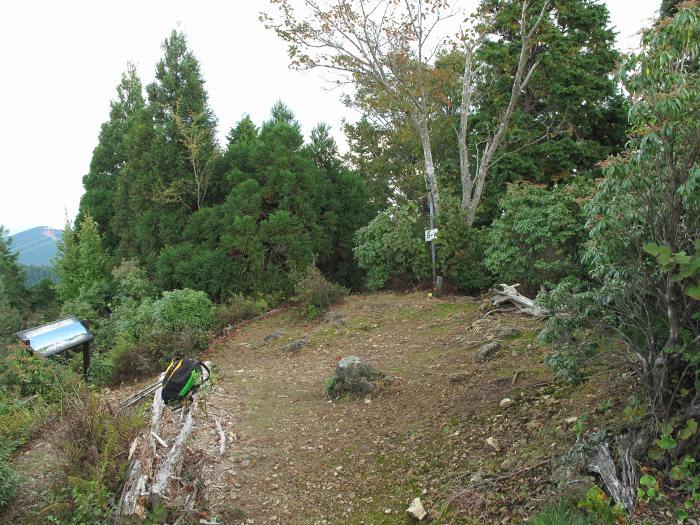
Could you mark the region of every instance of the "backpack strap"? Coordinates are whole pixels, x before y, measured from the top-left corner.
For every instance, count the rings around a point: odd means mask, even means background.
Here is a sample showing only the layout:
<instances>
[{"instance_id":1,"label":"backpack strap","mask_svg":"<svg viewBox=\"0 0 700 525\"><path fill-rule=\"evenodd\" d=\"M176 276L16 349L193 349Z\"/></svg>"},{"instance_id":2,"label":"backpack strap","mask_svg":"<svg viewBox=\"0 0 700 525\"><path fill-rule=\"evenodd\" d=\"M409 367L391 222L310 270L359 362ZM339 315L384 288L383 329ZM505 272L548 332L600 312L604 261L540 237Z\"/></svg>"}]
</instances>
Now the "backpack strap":
<instances>
[{"instance_id":1,"label":"backpack strap","mask_svg":"<svg viewBox=\"0 0 700 525\"><path fill-rule=\"evenodd\" d=\"M210 370L204 362L199 361L198 364L200 366L207 372L207 376L204 378L202 378L202 380L201 384L203 384L208 381L209 381L211 375L211 371Z\"/></svg>"}]
</instances>

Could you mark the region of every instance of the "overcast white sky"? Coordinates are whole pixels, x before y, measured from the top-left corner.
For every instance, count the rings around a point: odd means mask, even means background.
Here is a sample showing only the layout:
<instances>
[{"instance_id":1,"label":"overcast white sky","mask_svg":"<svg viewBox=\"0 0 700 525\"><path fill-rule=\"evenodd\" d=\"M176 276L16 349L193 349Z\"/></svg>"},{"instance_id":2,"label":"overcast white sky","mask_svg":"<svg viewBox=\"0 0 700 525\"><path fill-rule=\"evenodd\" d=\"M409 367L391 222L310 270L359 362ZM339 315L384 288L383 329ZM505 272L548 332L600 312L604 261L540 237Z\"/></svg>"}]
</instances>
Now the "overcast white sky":
<instances>
[{"instance_id":1,"label":"overcast white sky","mask_svg":"<svg viewBox=\"0 0 700 525\"><path fill-rule=\"evenodd\" d=\"M66 215L74 218L82 191L81 177L87 172L101 123L108 119L109 103L128 60L136 64L144 85L152 81L155 64L162 54L160 44L175 26L186 32L190 46L200 62L212 106L219 119L219 134L222 138L246 112L258 123L265 119L275 100L282 99L295 113L306 134L317 122L329 122L339 143L344 141L341 129L342 118L353 120L357 116L339 102L340 92L331 90L318 74L289 71L285 46L258 22L257 14L268 7L268 0L200 1L161 0L79 1L25 0L0 2L0 46L3 72L0 84L0 223L14 233L35 226L63 227ZM605 0L609 7L613 26L618 30L618 46L625 50L637 46L639 28L649 24L661 0Z\"/></svg>"}]
</instances>

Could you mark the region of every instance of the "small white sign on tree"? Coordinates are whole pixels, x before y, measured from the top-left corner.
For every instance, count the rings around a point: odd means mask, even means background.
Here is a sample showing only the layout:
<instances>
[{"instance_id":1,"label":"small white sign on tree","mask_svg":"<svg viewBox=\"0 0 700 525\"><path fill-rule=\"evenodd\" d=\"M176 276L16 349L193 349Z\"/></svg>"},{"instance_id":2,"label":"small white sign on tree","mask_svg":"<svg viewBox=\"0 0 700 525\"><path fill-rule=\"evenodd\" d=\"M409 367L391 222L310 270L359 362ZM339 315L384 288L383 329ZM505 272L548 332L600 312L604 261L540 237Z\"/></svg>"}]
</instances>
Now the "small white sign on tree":
<instances>
[{"instance_id":1,"label":"small white sign on tree","mask_svg":"<svg viewBox=\"0 0 700 525\"><path fill-rule=\"evenodd\" d=\"M436 237L438 232L438 228L435 228L431 229L425 230L425 242L429 242L433 241Z\"/></svg>"}]
</instances>

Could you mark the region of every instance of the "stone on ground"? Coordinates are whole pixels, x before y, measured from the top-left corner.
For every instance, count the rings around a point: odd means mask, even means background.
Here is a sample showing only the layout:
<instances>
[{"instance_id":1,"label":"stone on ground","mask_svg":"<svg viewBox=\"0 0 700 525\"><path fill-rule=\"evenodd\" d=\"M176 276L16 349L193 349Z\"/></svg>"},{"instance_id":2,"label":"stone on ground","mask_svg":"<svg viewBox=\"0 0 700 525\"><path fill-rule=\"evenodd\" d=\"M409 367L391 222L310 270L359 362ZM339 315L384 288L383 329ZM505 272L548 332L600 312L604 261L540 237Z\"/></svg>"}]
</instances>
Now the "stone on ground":
<instances>
[{"instance_id":1,"label":"stone on ground","mask_svg":"<svg viewBox=\"0 0 700 525\"><path fill-rule=\"evenodd\" d=\"M349 356L340 360L337 365L334 374L329 381L330 386L327 392L330 397L339 397L347 393L351 393L361 394L368 393L374 390L376 386L373 382L384 377L383 373L378 371L361 359L355 356Z\"/></svg>"},{"instance_id":2,"label":"stone on ground","mask_svg":"<svg viewBox=\"0 0 700 525\"><path fill-rule=\"evenodd\" d=\"M502 450L501 444L500 443L495 437L491 436L491 437L487 438L486 442L494 451L499 452Z\"/></svg>"},{"instance_id":3,"label":"stone on ground","mask_svg":"<svg viewBox=\"0 0 700 525\"><path fill-rule=\"evenodd\" d=\"M512 400L508 398L505 398L500 401L499 406L502 408L507 408L513 405L513 401Z\"/></svg>"},{"instance_id":4,"label":"stone on ground","mask_svg":"<svg viewBox=\"0 0 700 525\"><path fill-rule=\"evenodd\" d=\"M281 350L285 352L293 353L297 352L309 344L309 339L305 336L298 340L282 346Z\"/></svg>"},{"instance_id":5,"label":"stone on ground","mask_svg":"<svg viewBox=\"0 0 700 525\"><path fill-rule=\"evenodd\" d=\"M427 516L427 512L425 510L420 499L421 498L415 498L410 505L406 511L408 515L417 520L421 521Z\"/></svg>"},{"instance_id":6,"label":"stone on ground","mask_svg":"<svg viewBox=\"0 0 700 525\"><path fill-rule=\"evenodd\" d=\"M488 360L492 358L502 347L500 343L496 341L492 341L494 342L487 343L481 346L477 351L475 355L475 362L480 363Z\"/></svg>"},{"instance_id":7,"label":"stone on ground","mask_svg":"<svg viewBox=\"0 0 700 525\"><path fill-rule=\"evenodd\" d=\"M263 339L265 343L269 343L277 340L281 338L286 334L283 330L276 330L266 335Z\"/></svg>"}]
</instances>

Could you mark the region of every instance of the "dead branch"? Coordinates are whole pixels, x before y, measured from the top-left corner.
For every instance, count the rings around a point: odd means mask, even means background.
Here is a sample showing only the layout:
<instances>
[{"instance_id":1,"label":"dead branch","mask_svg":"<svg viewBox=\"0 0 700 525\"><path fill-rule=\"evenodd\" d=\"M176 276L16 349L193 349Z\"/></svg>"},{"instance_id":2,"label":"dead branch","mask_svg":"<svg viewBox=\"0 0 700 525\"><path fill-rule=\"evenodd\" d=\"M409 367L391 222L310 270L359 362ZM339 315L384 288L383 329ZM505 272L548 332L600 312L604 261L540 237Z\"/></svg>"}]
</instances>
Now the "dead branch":
<instances>
[{"instance_id":1,"label":"dead branch","mask_svg":"<svg viewBox=\"0 0 700 525\"><path fill-rule=\"evenodd\" d=\"M493 305L499 305L503 303L508 302L516 306L519 312L539 318L550 316L549 310L537 306L534 301L520 294L516 289L520 284L510 285L504 284L500 284L501 289L495 289L496 293L493 300Z\"/></svg>"}]
</instances>

